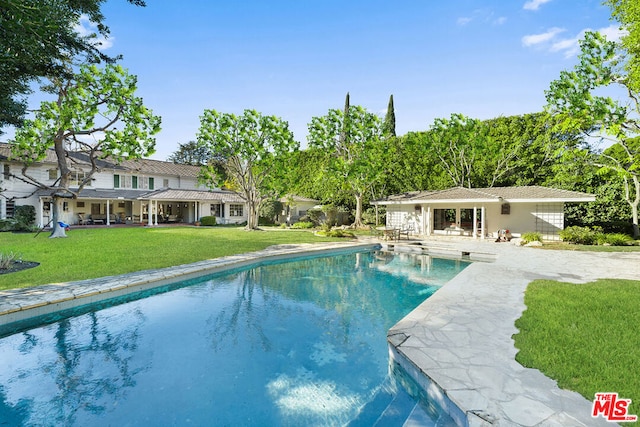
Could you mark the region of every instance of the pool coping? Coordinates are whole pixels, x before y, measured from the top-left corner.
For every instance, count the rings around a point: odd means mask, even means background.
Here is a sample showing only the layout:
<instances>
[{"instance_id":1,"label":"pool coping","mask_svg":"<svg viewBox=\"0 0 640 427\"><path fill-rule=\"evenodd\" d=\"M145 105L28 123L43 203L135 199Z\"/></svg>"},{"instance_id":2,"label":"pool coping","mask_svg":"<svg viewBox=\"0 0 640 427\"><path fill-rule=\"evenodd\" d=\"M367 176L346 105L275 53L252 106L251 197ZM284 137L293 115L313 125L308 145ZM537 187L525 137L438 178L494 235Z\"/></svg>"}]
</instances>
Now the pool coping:
<instances>
[{"instance_id":1,"label":"pool coping","mask_svg":"<svg viewBox=\"0 0 640 427\"><path fill-rule=\"evenodd\" d=\"M540 426L561 427L612 426L602 417L592 418L592 402L577 393L559 388L556 382L535 369L525 368L515 360L518 351L514 345L513 335L519 333L514 324L525 309L524 293L528 284L534 279L548 279L580 284L603 278L639 279L640 275L640 253L605 253L546 250L516 246L511 244L482 241L431 239L420 244L451 253L492 253L496 256L491 263L476 262L470 265L389 330L388 339L391 354L414 378L434 401L441 402L441 406L462 426ZM415 251L415 241L407 245L401 244L395 250Z\"/></svg>"},{"instance_id":2,"label":"pool coping","mask_svg":"<svg viewBox=\"0 0 640 427\"><path fill-rule=\"evenodd\" d=\"M42 285L26 288L9 289L0 291L0 326L6 325L68 309L159 287L175 282L255 264L262 262L309 255L349 251L356 249L379 248L379 244L375 242L346 243L338 242L336 243L310 244L283 244L271 246L263 250L211 259L188 264L91 279Z\"/></svg>"},{"instance_id":3,"label":"pool coping","mask_svg":"<svg viewBox=\"0 0 640 427\"><path fill-rule=\"evenodd\" d=\"M524 292L529 282L540 277L582 283L602 277L637 279L640 275L640 253L623 254L585 253L551 251L478 241L439 239L387 246L386 249L492 262L477 262L472 264L389 330L390 355L462 426L570 426L613 425L605 420L590 418L591 402L576 393L559 389L556 383L537 370L525 368L516 362L512 335L518 332L514 324L524 310ZM161 286L174 282L272 260L302 256L381 247L380 241L371 240L365 242L277 245L259 251L224 257L183 265L101 278L0 291L0 326L38 316Z\"/></svg>"}]
</instances>

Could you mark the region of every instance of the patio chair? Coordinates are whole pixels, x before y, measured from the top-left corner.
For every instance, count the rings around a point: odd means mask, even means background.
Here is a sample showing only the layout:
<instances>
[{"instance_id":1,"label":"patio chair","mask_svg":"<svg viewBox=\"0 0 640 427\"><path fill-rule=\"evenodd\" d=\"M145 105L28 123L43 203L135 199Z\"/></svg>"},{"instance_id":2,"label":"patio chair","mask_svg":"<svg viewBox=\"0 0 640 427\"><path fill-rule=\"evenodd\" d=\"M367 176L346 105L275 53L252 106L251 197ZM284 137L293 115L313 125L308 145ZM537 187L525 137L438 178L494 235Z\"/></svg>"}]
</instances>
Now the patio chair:
<instances>
[{"instance_id":1,"label":"patio chair","mask_svg":"<svg viewBox=\"0 0 640 427\"><path fill-rule=\"evenodd\" d=\"M83 213L78 213L78 224L81 225L86 225L91 224L91 220L86 218L85 218Z\"/></svg>"}]
</instances>

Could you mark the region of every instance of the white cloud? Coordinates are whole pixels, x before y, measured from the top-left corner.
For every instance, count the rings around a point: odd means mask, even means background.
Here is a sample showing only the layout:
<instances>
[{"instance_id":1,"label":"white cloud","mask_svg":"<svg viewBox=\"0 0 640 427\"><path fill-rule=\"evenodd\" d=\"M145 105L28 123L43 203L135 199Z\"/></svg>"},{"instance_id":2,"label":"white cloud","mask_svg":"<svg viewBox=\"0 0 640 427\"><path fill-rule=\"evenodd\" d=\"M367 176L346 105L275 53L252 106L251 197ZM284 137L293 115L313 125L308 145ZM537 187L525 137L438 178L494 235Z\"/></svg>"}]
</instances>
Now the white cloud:
<instances>
[{"instance_id":1,"label":"white cloud","mask_svg":"<svg viewBox=\"0 0 640 427\"><path fill-rule=\"evenodd\" d=\"M464 26L471 22L473 19L474 18L465 17L461 17L457 19L457 24L461 26Z\"/></svg>"},{"instance_id":2,"label":"white cloud","mask_svg":"<svg viewBox=\"0 0 640 427\"><path fill-rule=\"evenodd\" d=\"M99 50L104 50L108 49L113 46L113 42L116 38L106 38L98 34L97 27L94 23L90 21L87 15L83 14L80 18L79 22L74 26L74 30L82 37L91 37L93 40L93 45Z\"/></svg>"},{"instance_id":3,"label":"white cloud","mask_svg":"<svg viewBox=\"0 0 640 427\"><path fill-rule=\"evenodd\" d=\"M559 34L565 31L565 29L554 27L543 33L523 36L522 41L523 46L533 46L548 42L555 38Z\"/></svg>"},{"instance_id":4,"label":"white cloud","mask_svg":"<svg viewBox=\"0 0 640 427\"><path fill-rule=\"evenodd\" d=\"M508 18L503 16L498 18L493 21L494 25L500 25L504 24L507 20L507 19Z\"/></svg>"},{"instance_id":5,"label":"white cloud","mask_svg":"<svg viewBox=\"0 0 640 427\"><path fill-rule=\"evenodd\" d=\"M581 30L575 37L562 38L556 37L566 30L555 27L544 33L524 36L522 40L523 45L527 47L535 46L545 48L551 52L562 52L565 58L569 58L578 54L579 50L579 43L587 31L594 31L589 28ZM626 33L614 24L610 26L596 30L604 35L609 41L618 41Z\"/></svg>"},{"instance_id":6,"label":"white cloud","mask_svg":"<svg viewBox=\"0 0 640 427\"><path fill-rule=\"evenodd\" d=\"M608 41L620 41L621 37L627 34L627 31L621 30L618 26L614 25L609 26L598 30L598 32L605 36Z\"/></svg>"},{"instance_id":7,"label":"white cloud","mask_svg":"<svg viewBox=\"0 0 640 427\"><path fill-rule=\"evenodd\" d=\"M523 7L526 10L538 10L540 6L552 0L530 0L525 3Z\"/></svg>"}]
</instances>

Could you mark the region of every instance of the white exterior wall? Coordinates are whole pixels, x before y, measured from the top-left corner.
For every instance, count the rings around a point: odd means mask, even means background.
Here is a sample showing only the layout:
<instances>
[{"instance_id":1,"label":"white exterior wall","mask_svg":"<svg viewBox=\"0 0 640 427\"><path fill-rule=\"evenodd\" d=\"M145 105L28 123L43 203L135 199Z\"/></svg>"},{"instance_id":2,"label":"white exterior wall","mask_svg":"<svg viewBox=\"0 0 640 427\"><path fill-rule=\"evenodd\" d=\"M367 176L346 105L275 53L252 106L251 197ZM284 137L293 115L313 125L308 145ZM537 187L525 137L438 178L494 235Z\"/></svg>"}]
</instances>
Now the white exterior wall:
<instances>
[{"instance_id":1,"label":"white exterior wall","mask_svg":"<svg viewBox=\"0 0 640 427\"><path fill-rule=\"evenodd\" d=\"M485 221L484 228L486 237L497 237L497 231L501 229L508 229L515 237L519 237L522 233L531 232L540 232L545 240L554 240L558 239L557 233L564 228L564 204L560 202L543 203L527 202L509 203L510 214L502 214L502 203L483 203L474 205L473 203L453 204L440 204L422 205L422 209L425 213L424 215L419 211L415 209L415 205L387 205L386 223L387 227L402 228L411 223L418 234L426 235L426 228L422 218L427 218L426 213L430 206L431 213L428 226L433 228L433 215L434 209L471 209L476 208L478 222L482 217L482 208L485 207Z\"/></svg>"}]
</instances>

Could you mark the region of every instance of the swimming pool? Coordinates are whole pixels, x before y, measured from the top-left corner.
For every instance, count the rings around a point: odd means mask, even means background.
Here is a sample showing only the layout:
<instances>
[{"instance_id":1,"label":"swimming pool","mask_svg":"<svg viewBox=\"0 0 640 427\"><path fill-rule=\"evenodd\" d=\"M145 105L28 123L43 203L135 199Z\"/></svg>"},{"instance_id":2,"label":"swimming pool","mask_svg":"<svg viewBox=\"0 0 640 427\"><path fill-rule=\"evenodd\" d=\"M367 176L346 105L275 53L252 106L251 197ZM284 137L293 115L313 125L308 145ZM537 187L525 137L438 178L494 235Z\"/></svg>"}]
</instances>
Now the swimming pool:
<instances>
[{"instance_id":1,"label":"swimming pool","mask_svg":"<svg viewBox=\"0 0 640 427\"><path fill-rule=\"evenodd\" d=\"M80 307L54 323L28 328L0 339L0 420L11 425L319 425L370 424L389 403L380 397L396 393L397 383L390 374L386 331L468 264L462 261L432 258L426 255L400 254L374 251L350 253L327 257L312 257L226 272L170 286L157 293L93 311L90 307Z\"/></svg>"}]
</instances>

